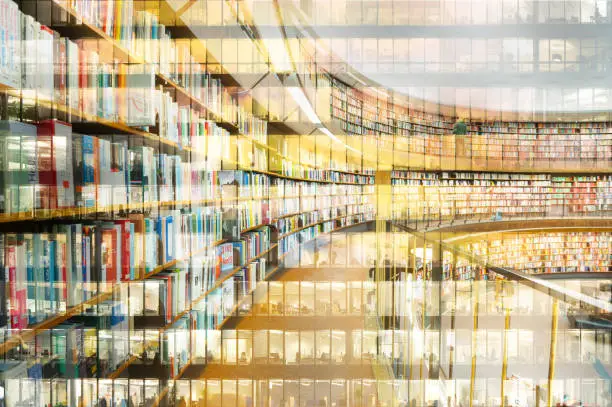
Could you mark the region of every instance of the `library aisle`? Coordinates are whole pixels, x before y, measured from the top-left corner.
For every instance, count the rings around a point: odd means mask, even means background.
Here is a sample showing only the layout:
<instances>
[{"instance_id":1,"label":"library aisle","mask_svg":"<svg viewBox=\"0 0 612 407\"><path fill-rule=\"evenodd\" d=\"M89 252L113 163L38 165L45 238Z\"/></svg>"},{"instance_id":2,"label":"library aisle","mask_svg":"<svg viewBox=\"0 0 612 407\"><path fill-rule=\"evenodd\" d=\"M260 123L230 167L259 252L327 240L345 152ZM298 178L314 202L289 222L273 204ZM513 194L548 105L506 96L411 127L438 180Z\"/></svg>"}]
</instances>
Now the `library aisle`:
<instances>
[{"instance_id":1,"label":"library aisle","mask_svg":"<svg viewBox=\"0 0 612 407\"><path fill-rule=\"evenodd\" d=\"M612 2L605 0L0 0L0 407L364 407L612 406L612 40Z\"/></svg>"}]
</instances>

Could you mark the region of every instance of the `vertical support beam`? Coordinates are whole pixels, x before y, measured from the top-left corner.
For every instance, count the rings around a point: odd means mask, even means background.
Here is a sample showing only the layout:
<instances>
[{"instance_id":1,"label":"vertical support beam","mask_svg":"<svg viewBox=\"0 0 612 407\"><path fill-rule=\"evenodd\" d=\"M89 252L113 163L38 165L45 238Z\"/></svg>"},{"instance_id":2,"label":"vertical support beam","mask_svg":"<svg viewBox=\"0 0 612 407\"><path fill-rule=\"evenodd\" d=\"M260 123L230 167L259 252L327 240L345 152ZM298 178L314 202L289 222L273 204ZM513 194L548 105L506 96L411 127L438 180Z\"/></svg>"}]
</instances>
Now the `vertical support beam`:
<instances>
[{"instance_id":1,"label":"vertical support beam","mask_svg":"<svg viewBox=\"0 0 612 407\"><path fill-rule=\"evenodd\" d=\"M469 403L469 407L473 407L474 393L475 382L476 366L477 333L478 327L479 289L479 281L474 281L473 283L474 291L472 291L473 295L473 324L471 358L470 388Z\"/></svg>"},{"instance_id":2,"label":"vertical support beam","mask_svg":"<svg viewBox=\"0 0 612 407\"><path fill-rule=\"evenodd\" d=\"M449 353L449 373L448 381L453 379L454 360L455 354L454 356L454 351L456 344L456 340L454 335L455 333L455 327L456 323L455 318L455 313L454 310L451 316L450 330L453 334L453 343L450 348Z\"/></svg>"},{"instance_id":3,"label":"vertical support beam","mask_svg":"<svg viewBox=\"0 0 612 407\"><path fill-rule=\"evenodd\" d=\"M508 331L510 328L510 309L506 307L505 312L505 320L503 336L502 370L501 375L501 407L506 407L505 402L505 383L507 379L507 362L508 340Z\"/></svg>"},{"instance_id":4,"label":"vertical support beam","mask_svg":"<svg viewBox=\"0 0 612 407\"><path fill-rule=\"evenodd\" d=\"M385 302L389 298L382 291L383 287L386 291L387 267L385 260L385 254L389 221L391 218L391 171L376 171L375 176L376 204L376 266L374 276L374 282L376 286L377 309L376 322L372 328L377 330L386 329L386 325L389 320L383 313L385 310ZM390 400L394 398L393 389L389 394L389 390L386 386L382 386L382 382L393 379L393 375L391 367L381 357L374 363L374 375L376 380L379 399Z\"/></svg>"},{"instance_id":5,"label":"vertical support beam","mask_svg":"<svg viewBox=\"0 0 612 407\"><path fill-rule=\"evenodd\" d=\"M377 171L375 175L376 201L376 242L377 250L375 280L376 283L385 282L387 274L385 260L386 235L388 231L388 222L391 216L391 171ZM377 290L379 311L382 311L384 303L380 297L382 293ZM379 312L379 316L383 315Z\"/></svg>"},{"instance_id":6,"label":"vertical support beam","mask_svg":"<svg viewBox=\"0 0 612 407\"><path fill-rule=\"evenodd\" d=\"M443 273L443 253L440 242L440 236L438 236L433 239L432 252L432 262L431 281L438 282L442 281Z\"/></svg>"},{"instance_id":7,"label":"vertical support beam","mask_svg":"<svg viewBox=\"0 0 612 407\"><path fill-rule=\"evenodd\" d=\"M552 311L551 334L550 348L549 367L548 378L547 401L547 406L552 407L552 389L554 377L555 368L556 348L557 339L558 317L558 311L559 307L557 298L553 296Z\"/></svg>"}]
</instances>

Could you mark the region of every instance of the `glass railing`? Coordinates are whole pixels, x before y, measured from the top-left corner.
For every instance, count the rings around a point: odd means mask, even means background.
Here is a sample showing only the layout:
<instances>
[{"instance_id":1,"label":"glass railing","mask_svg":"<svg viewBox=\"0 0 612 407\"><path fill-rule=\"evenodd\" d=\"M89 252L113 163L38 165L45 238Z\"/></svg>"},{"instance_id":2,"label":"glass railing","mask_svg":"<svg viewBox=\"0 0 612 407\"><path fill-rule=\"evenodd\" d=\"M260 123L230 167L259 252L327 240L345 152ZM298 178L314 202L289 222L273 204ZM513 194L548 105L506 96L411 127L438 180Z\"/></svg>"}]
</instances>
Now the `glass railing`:
<instances>
[{"instance_id":1,"label":"glass railing","mask_svg":"<svg viewBox=\"0 0 612 407\"><path fill-rule=\"evenodd\" d=\"M439 240L440 235L411 233L407 250L403 254L403 264L398 266L389 257L383 273L377 272L378 299L379 321L381 338L378 361L390 367L396 379L408 380L410 405L478 406L589 405L603 406L611 396L608 373L612 367L612 337L610 281L608 276L600 279L551 281L489 264L473 254ZM461 258L461 273L448 273L449 263L442 260L449 252ZM399 391L392 396L398 399L402 397ZM432 282L431 277L444 279Z\"/></svg>"}]
</instances>

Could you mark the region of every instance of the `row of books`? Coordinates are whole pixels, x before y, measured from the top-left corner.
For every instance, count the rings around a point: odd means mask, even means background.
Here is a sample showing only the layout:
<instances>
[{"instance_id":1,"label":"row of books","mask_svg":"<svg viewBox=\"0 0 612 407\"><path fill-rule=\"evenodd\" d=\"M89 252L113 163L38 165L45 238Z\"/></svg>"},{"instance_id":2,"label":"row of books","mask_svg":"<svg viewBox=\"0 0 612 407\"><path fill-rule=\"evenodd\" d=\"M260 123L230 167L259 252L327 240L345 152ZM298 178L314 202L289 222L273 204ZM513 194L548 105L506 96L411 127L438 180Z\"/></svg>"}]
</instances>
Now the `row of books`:
<instances>
[{"instance_id":1,"label":"row of books","mask_svg":"<svg viewBox=\"0 0 612 407\"><path fill-rule=\"evenodd\" d=\"M103 377L126 362L130 352L142 349L141 359L146 360L152 344L135 346L134 342L153 319L156 333L161 321L172 326L162 331L163 337L158 346L157 353L161 352L161 363L170 366L170 378L174 376L187 362L189 340L178 341L177 335L182 337L196 334L195 330L213 329L217 326L218 312L228 316L229 309L237 304L239 299L254 289L256 282L264 280L266 271L266 258L261 258L251 261L258 253L263 253L269 246L269 228L247 233L240 242L227 243L231 257L233 249L237 262L245 266L234 272L217 290L217 295L195 307L195 301L199 301L201 293L213 288L218 278L222 277L223 261L221 257L226 248L219 246L216 263L203 261L188 263L180 261L175 269L159 273L143 281L132 281L122 286L118 293L126 298L105 301L51 330L44 331L35 339L40 343L40 337L52 332L51 343L56 343L57 349L47 351L45 360L53 362L51 368L45 365L27 373L27 377ZM223 308L220 312L215 307L215 298L221 299ZM182 310L193 310L186 316L177 319ZM135 318L133 326L126 321L131 317ZM16 326L8 324L9 330L18 330ZM181 350L176 349L180 342L184 343ZM204 326L198 325L196 321L205 321ZM82 342L83 337L87 337L87 345ZM28 356L22 352L19 357ZM34 351L41 351L39 346ZM164 350L164 345L170 348Z\"/></svg>"},{"instance_id":2,"label":"row of books","mask_svg":"<svg viewBox=\"0 0 612 407\"><path fill-rule=\"evenodd\" d=\"M604 159L610 157L609 147L612 143L612 138L610 134L593 135L587 138L569 139L558 137L550 137L539 139L526 140L521 138L514 138L510 135L505 134L495 135L471 135L461 136L462 139L442 137L438 133L433 134L422 132L411 134L406 134L407 139L403 141L399 137L394 149L397 154L425 154L433 156L480 158L512 160L548 160L552 158L562 158L568 160Z\"/></svg>"},{"instance_id":3,"label":"row of books","mask_svg":"<svg viewBox=\"0 0 612 407\"><path fill-rule=\"evenodd\" d=\"M265 175L241 170L223 171L218 172L218 182L221 190L222 198L230 200L238 198L261 198L270 196L270 177Z\"/></svg>"},{"instance_id":4,"label":"row of books","mask_svg":"<svg viewBox=\"0 0 612 407\"><path fill-rule=\"evenodd\" d=\"M254 290L256 284L266 278L266 259L262 258L249 263L225 281L210 297L207 303L174 320L167 328L161 330L143 327L140 321L131 326L127 319L136 315L125 312L120 301L108 301L101 303L96 311L86 315L77 316L51 329L42 331L36 336L35 343L25 343L18 360L13 360L2 367L1 380L20 378L40 379L53 378L104 378L125 365L132 374L140 369L140 376L161 377L166 373L169 378L175 377L181 368L188 364L190 353L195 358L201 356L200 363L206 363L214 343L207 341L207 332L215 328L228 316L237 311L236 307L243 298ZM143 301L144 316L149 318L161 315L164 319L169 307L186 306L188 301L181 296L185 285L181 283L177 273L168 273L155 280L130 286L130 298L136 302ZM131 355L137 355L139 360L130 360Z\"/></svg>"},{"instance_id":5,"label":"row of books","mask_svg":"<svg viewBox=\"0 0 612 407\"><path fill-rule=\"evenodd\" d=\"M2 245L0 258L7 272L1 274L2 292L7 293L6 300L1 303L3 316L9 310L10 318L6 321L12 329L22 329L90 299L98 293L108 291L116 283L140 279L157 267L173 261L189 258L191 254L210 246L222 238L221 213L210 208L189 213L173 211L155 218L146 218L142 215L132 215L126 220L77 224L60 224L51 226L44 232L0 235Z\"/></svg>"},{"instance_id":6,"label":"row of books","mask_svg":"<svg viewBox=\"0 0 612 407\"><path fill-rule=\"evenodd\" d=\"M309 212L297 214L292 216L288 216L280 219L277 219L274 224L278 232L281 236L285 235L293 231L320 221L322 219L326 219L320 212L322 211L312 211L314 212Z\"/></svg>"},{"instance_id":7,"label":"row of books","mask_svg":"<svg viewBox=\"0 0 612 407\"><path fill-rule=\"evenodd\" d=\"M451 280L455 281L466 280L489 280L488 270L484 267L479 265L466 264L468 265L463 265L459 262L455 265L449 263L443 264L443 271L442 276L444 280Z\"/></svg>"},{"instance_id":8,"label":"row of books","mask_svg":"<svg viewBox=\"0 0 612 407\"><path fill-rule=\"evenodd\" d=\"M290 234L279 240L279 256L287 254L291 252L296 248L300 247L304 243L311 241L321 234L333 230L334 221L328 221L303 229L296 233Z\"/></svg>"},{"instance_id":9,"label":"row of books","mask_svg":"<svg viewBox=\"0 0 612 407\"><path fill-rule=\"evenodd\" d=\"M156 74L160 72L161 62L165 57L143 63L128 63L119 59L103 60L104 49L95 41L86 39L70 40L36 21L34 17L21 13L14 1L4 0L0 25L6 34L6 41L0 41L0 46L8 57L0 65L0 82L38 100L41 107L56 103L54 116L66 120L88 119L84 114L134 126L158 126L160 136L184 146L189 146L200 122L199 116L207 116L207 111L189 104L179 105L162 87L156 88ZM175 79L209 110L216 113L226 121L234 124L241 133L265 143L267 139L267 122L245 111L221 84L220 80L213 78L189 57L185 63L168 62L170 79ZM109 1L94 2L98 6L91 6L91 1L77 1L63 6L85 14L85 20L94 19L95 23L129 50L133 27L123 25L131 22L134 6L131 0L113 2ZM140 38L142 31L139 24L135 32L135 44L147 43L156 49L162 44L175 42L153 39L161 33L149 25L146 32L153 37L149 39ZM156 20L148 12L137 12L138 22ZM161 52L173 61L172 56L181 52ZM189 44L183 44L180 48L189 52ZM117 16L125 20L115 25Z\"/></svg>"},{"instance_id":10,"label":"row of books","mask_svg":"<svg viewBox=\"0 0 612 407\"><path fill-rule=\"evenodd\" d=\"M163 326L172 323L178 315L189 309L197 309L215 302L210 295L218 291L226 291L229 285L236 286L250 287L257 281L256 277L264 273L267 259L264 255L270 248L269 228L263 228L246 234L239 241L220 244L213 253L195 257L192 262L181 262L173 269L159 273L141 283L130 283L130 297L142 306L132 307L130 316L141 316L136 325L143 328ZM230 298L223 298L223 301L234 306L237 302ZM217 325L207 325L207 329L214 329ZM142 286L143 296L137 291ZM259 275L253 273L259 270ZM207 292L209 296L203 297Z\"/></svg>"},{"instance_id":11,"label":"row of books","mask_svg":"<svg viewBox=\"0 0 612 407\"><path fill-rule=\"evenodd\" d=\"M300 254L295 249L300 248L305 244L326 233L345 227L373 220L374 216L374 212L360 212L353 215L349 215L336 219L322 222L312 226L302 229L295 233L290 233L279 239L278 244L278 251L279 259L290 254Z\"/></svg>"},{"instance_id":12,"label":"row of books","mask_svg":"<svg viewBox=\"0 0 612 407\"><path fill-rule=\"evenodd\" d=\"M155 148L144 145L133 145L127 136L93 136L73 134L71 126L59 121L42 121L37 125L8 121L0 122L0 153L2 212L7 213L27 212L37 209L71 208L76 206L88 208L98 206L159 201L212 199L215 195L216 175L221 151L212 144L208 154L209 161L189 161L178 155L157 153ZM199 140L220 143L223 137L216 134L202 134Z\"/></svg>"},{"instance_id":13,"label":"row of books","mask_svg":"<svg viewBox=\"0 0 612 407\"><path fill-rule=\"evenodd\" d=\"M489 206L493 211L506 213L523 212L521 207L526 206L541 208L541 212L580 213L609 210L612 203L612 193L609 176L600 175L596 176L559 176L547 174L435 173L406 172L394 171L392 181L395 202L401 205L454 209L476 209Z\"/></svg>"},{"instance_id":14,"label":"row of books","mask_svg":"<svg viewBox=\"0 0 612 407\"><path fill-rule=\"evenodd\" d=\"M38 127L18 122L5 122L3 136L0 141L7 145L6 152L20 151L5 158L6 169L4 175L6 212L28 212L34 208L65 208L75 206L87 207L155 201L171 201L179 198L196 200L203 199L212 199L215 195L217 176L206 163L184 161L180 155L156 154L152 147L138 146L128 149L128 139L122 136L100 137L72 134L69 126L57 121L42 122ZM269 193L269 176L243 171L221 171L218 177L224 199L245 198L265 198ZM331 181L357 183L361 180L372 181L372 177L331 171L326 177ZM309 188L312 193L317 188L327 192L343 194L347 191L360 192L357 185L317 187L311 182Z\"/></svg>"},{"instance_id":15,"label":"row of books","mask_svg":"<svg viewBox=\"0 0 612 407\"><path fill-rule=\"evenodd\" d=\"M68 378L85 378L104 377L123 363L128 356L130 342L124 319L115 312L121 305L110 301L100 305L100 311L97 317L66 322L49 329L40 332L36 337L35 342L25 343L19 359L8 361L3 372L3 379L18 378L34 379L31 384L38 386L41 380L55 377Z\"/></svg>"},{"instance_id":16,"label":"row of books","mask_svg":"<svg viewBox=\"0 0 612 407\"><path fill-rule=\"evenodd\" d=\"M63 8L74 11L88 23L104 31L107 36L118 43L134 57L141 58L147 64L151 64L153 73L158 73L173 81L185 90L217 118L236 125L241 133L266 143L267 122L257 118L245 110L221 83L220 79L214 78L205 69L203 64L194 55L194 45L188 40L173 39L164 24L159 23L160 17L150 11L138 10L132 0L90 2L89 0L59 1ZM145 90L152 87L146 85ZM60 23L58 20L51 23Z\"/></svg>"},{"instance_id":17,"label":"row of books","mask_svg":"<svg viewBox=\"0 0 612 407\"><path fill-rule=\"evenodd\" d=\"M351 120L349 113L355 117L364 118L364 127L370 127L377 133L387 133L402 134L401 130L409 130L420 133L441 134L451 134L455 118L409 110L402 102L394 102L394 96L379 94L375 95L360 91L347 85L335 78L323 78L321 87L331 87L330 97L331 116L346 122L353 127L352 133L363 134L361 120ZM612 124L601 122L588 123L550 122L546 123L526 122L467 122L468 131L473 134L489 133L494 134L500 133L522 135L572 135L591 134L600 135L612 133ZM394 127L396 131L390 131L386 126Z\"/></svg>"},{"instance_id":18,"label":"row of books","mask_svg":"<svg viewBox=\"0 0 612 407\"><path fill-rule=\"evenodd\" d=\"M318 181L342 183L353 184L374 184L374 179L372 176L355 174L331 170L324 170L302 165L288 160L283 159L282 166L278 172L283 176L307 180Z\"/></svg>"},{"instance_id":19,"label":"row of books","mask_svg":"<svg viewBox=\"0 0 612 407\"><path fill-rule=\"evenodd\" d=\"M497 238L463 244L463 248L487 259L490 263L532 273L543 272L609 272L612 267L612 235L608 232L567 232L561 233L548 232L534 233L509 234L501 239Z\"/></svg>"},{"instance_id":20,"label":"row of books","mask_svg":"<svg viewBox=\"0 0 612 407\"><path fill-rule=\"evenodd\" d=\"M549 174L528 174L506 173L498 173L460 172L443 172L440 174L436 173L406 172L394 171L393 176L399 178L403 177L407 178L422 177L426 176L438 179L457 179L490 180L535 181L543 181L550 180L552 176Z\"/></svg>"}]
</instances>

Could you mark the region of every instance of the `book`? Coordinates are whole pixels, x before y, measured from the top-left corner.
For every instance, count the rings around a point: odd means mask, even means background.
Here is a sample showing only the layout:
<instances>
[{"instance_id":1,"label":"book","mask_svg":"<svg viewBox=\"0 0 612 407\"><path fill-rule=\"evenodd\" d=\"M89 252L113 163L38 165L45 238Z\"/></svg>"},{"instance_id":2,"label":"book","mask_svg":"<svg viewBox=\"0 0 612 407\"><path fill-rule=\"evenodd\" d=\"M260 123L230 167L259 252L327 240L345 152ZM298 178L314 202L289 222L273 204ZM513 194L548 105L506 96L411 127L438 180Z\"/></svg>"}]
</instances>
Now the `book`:
<instances>
[{"instance_id":1,"label":"book","mask_svg":"<svg viewBox=\"0 0 612 407\"><path fill-rule=\"evenodd\" d=\"M38 183L38 167L36 151L36 126L13 121L0 121L0 213L16 213L32 211L35 206L35 188Z\"/></svg>"},{"instance_id":2,"label":"book","mask_svg":"<svg viewBox=\"0 0 612 407\"><path fill-rule=\"evenodd\" d=\"M27 310L27 285L26 287L27 276L25 264L25 245L22 237L12 234L6 237L5 244L4 263L6 268L8 289L8 301L10 313L9 322L10 329L19 330L27 328L28 323Z\"/></svg>"},{"instance_id":3,"label":"book","mask_svg":"<svg viewBox=\"0 0 612 407\"><path fill-rule=\"evenodd\" d=\"M6 0L1 2L0 7L0 28L1 32L0 39L0 53L2 56L0 63L0 82L7 86L19 89L21 84L22 57L21 49L22 45L21 43L22 35L21 28L22 18L17 3Z\"/></svg>"},{"instance_id":4,"label":"book","mask_svg":"<svg viewBox=\"0 0 612 407\"><path fill-rule=\"evenodd\" d=\"M97 137L86 135L81 135L75 134L73 137L73 159L75 192L75 202L76 206L89 208L97 206L98 190L100 183L99 141Z\"/></svg>"},{"instance_id":5,"label":"book","mask_svg":"<svg viewBox=\"0 0 612 407\"><path fill-rule=\"evenodd\" d=\"M74 207L74 181L72 163L72 130L70 125L56 120L41 121L37 126L38 130L37 137L38 168L39 176L41 204L41 209L53 209Z\"/></svg>"},{"instance_id":6,"label":"book","mask_svg":"<svg viewBox=\"0 0 612 407\"><path fill-rule=\"evenodd\" d=\"M233 252L233 248L232 243L224 243L220 245L219 244L218 248L220 260L220 272L221 274L229 271L233 269L234 265ZM215 276L219 278L219 275Z\"/></svg>"},{"instance_id":7,"label":"book","mask_svg":"<svg viewBox=\"0 0 612 407\"><path fill-rule=\"evenodd\" d=\"M126 124L132 126L151 126L155 125L155 102L159 96L156 97L155 84L155 79L153 66L148 64L129 64L126 80L126 93L127 117L124 119ZM162 123L167 123L168 117L164 116Z\"/></svg>"}]
</instances>

